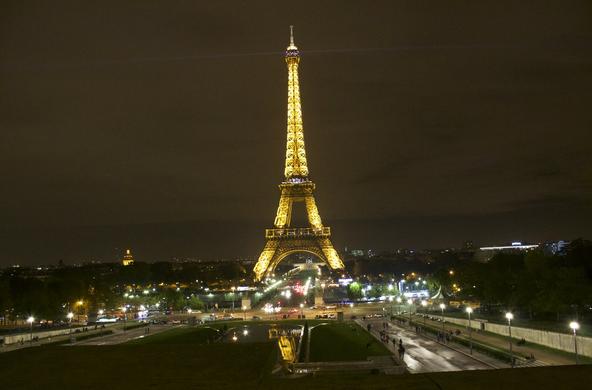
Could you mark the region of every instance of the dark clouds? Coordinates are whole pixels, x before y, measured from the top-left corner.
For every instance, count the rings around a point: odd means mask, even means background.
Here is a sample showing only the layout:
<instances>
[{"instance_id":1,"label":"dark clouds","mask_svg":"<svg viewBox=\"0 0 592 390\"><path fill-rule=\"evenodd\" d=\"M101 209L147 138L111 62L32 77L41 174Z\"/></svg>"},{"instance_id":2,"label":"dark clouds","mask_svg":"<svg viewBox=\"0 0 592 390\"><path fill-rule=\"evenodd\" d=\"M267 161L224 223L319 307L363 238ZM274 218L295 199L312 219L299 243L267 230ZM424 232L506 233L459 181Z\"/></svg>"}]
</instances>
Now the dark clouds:
<instances>
[{"instance_id":1,"label":"dark clouds","mask_svg":"<svg viewBox=\"0 0 592 390\"><path fill-rule=\"evenodd\" d=\"M57 258L107 257L117 247L131 245L142 248L147 259L171 256L255 255L262 242L262 229L272 223L278 196L276 187L282 175L285 134L286 71L281 54L287 43L287 25L296 24L296 41L302 52L301 81L306 139L312 179L317 182L317 198L324 221L341 229L335 231L336 246L380 247L457 245L466 238L492 243L515 238L538 240L590 235L592 164L588 149L592 139L589 105L592 100L592 8L588 2L423 2L299 2L297 6L272 2L152 2L134 3L5 3L0 18L0 173L3 184L0 194L0 223L4 232L0 261L53 261ZM88 226L75 245L72 238L77 226ZM118 229L91 227L121 225Z\"/></svg>"}]
</instances>

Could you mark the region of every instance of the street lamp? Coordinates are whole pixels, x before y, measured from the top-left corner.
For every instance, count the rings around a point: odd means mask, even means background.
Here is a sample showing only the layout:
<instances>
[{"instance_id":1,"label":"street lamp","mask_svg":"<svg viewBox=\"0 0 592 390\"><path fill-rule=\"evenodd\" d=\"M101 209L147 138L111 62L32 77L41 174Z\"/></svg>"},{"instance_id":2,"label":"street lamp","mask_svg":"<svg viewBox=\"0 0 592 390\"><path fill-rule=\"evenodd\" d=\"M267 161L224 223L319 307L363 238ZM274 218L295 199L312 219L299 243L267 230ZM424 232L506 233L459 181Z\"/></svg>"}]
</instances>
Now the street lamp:
<instances>
[{"instance_id":1,"label":"street lamp","mask_svg":"<svg viewBox=\"0 0 592 390\"><path fill-rule=\"evenodd\" d=\"M127 317L126 311L127 313L127 308L125 305L123 308L122 306L122 311L124 314L124 326L123 330L125 333L126 329L126 325Z\"/></svg>"},{"instance_id":2,"label":"street lamp","mask_svg":"<svg viewBox=\"0 0 592 390\"><path fill-rule=\"evenodd\" d=\"M444 310L446 306L444 303L440 303L439 307L440 307L442 315L442 327L443 337L445 332L444 321Z\"/></svg>"},{"instance_id":3,"label":"street lamp","mask_svg":"<svg viewBox=\"0 0 592 390\"><path fill-rule=\"evenodd\" d=\"M242 307L243 313L243 320L246 321L246 312L247 308L244 304Z\"/></svg>"},{"instance_id":4,"label":"street lamp","mask_svg":"<svg viewBox=\"0 0 592 390\"><path fill-rule=\"evenodd\" d=\"M304 304L302 303L300 303L299 308L300 306L301 318L304 318L303 311Z\"/></svg>"},{"instance_id":5,"label":"street lamp","mask_svg":"<svg viewBox=\"0 0 592 390\"><path fill-rule=\"evenodd\" d=\"M471 317L471 313L473 312L473 309L470 307L468 307L466 308L466 312L468 315L468 320L469 332L470 350L470 351L471 356L473 352L472 335Z\"/></svg>"},{"instance_id":6,"label":"street lamp","mask_svg":"<svg viewBox=\"0 0 592 390\"><path fill-rule=\"evenodd\" d=\"M399 295L396 299L396 300L398 304L397 306L398 308L397 314L399 315L401 310L400 303L401 305L402 300L400 296Z\"/></svg>"},{"instance_id":7,"label":"street lamp","mask_svg":"<svg viewBox=\"0 0 592 390\"><path fill-rule=\"evenodd\" d=\"M512 347L511 325L511 321L512 321L514 317L512 313L508 311L505 315L505 316L508 321L509 341L509 347L511 363L511 366L513 369L514 365L514 361Z\"/></svg>"},{"instance_id":8,"label":"street lamp","mask_svg":"<svg viewBox=\"0 0 592 390\"><path fill-rule=\"evenodd\" d=\"M36 319L32 316L29 316L26 321L30 324L30 342L32 345L33 341L33 324L35 320Z\"/></svg>"},{"instance_id":9,"label":"street lamp","mask_svg":"<svg viewBox=\"0 0 592 390\"><path fill-rule=\"evenodd\" d=\"M69 321L69 333L71 333L71 329L72 321L74 314L72 312L68 312L70 313L67 313L67 317Z\"/></svg>"},{"instance_id":10,"label":"street lamp","mask_svg":"<svg viewBox=\"0 0 592 390\"><path fill-rule=\"evenodd\" d=\"M408 299L407 304L408 302L409 308L409 325L411 328L411 305L413 304L413 300L412 299Z\"/></svg>"},{"instance_id":11,"label":"street lamp","mask_svg":"<svg viewBox=\"0 0 592 390\"><path fill-rule=\"evenodd\" d=\"M570 321L569 327L573 330L574 340L574 350L575 352L576 364L580 363L578 361L577 341L577 337L576 333L580 326L578 322L574 321L572 321L571 323Z\"/></svg>"}]
</instances>

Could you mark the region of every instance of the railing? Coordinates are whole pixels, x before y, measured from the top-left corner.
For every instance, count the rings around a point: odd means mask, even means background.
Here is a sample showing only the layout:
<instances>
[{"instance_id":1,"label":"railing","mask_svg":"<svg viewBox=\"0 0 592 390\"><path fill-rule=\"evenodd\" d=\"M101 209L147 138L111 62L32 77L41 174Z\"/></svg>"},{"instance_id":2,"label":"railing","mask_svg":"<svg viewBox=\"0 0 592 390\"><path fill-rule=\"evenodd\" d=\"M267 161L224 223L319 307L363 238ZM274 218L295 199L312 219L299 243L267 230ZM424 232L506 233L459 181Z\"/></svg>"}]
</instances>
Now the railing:
<instances>
[{"instance_id":1,"label":"railing","mask_svg":"<svg viewBox=\"0 0 592 390\"><path fill-rule=\"evenodd\" d=\"M290 238L307 237L311 237L330 236L330 227L324 227L320 228L295 228L273 229L266 229L266 238Z\"/></svg>"}]
</instances>

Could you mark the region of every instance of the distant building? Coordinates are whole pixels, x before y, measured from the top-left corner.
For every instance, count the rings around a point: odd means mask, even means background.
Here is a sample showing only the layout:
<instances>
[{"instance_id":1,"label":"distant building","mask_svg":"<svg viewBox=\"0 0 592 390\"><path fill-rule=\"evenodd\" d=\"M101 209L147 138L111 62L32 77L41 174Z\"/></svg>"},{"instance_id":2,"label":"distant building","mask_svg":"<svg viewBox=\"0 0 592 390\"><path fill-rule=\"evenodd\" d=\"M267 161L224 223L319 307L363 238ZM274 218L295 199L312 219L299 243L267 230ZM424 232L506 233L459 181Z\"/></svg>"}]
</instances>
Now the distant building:
<instances>
[{"instance_id":1,"label":"distant building","mask_svg":"<svg viewBox=\"0 0 592 390\"><path fill-rule=\"evenodd\" d=\"M130 249L127 249L125 254L122 260L122 265L125 266L133 265L134 263L134 259Z\"/></svg>"},{"instance_id":2,"label":"distant building","mask_svg":"<svg viewBox=\"0 0 592 390\"><path fill-rule=\"evenodd\" d=\"M541 246L543 250L543 252L547 255L564 255L566 254L566 250L568 246L570 243L570 241L560 240L559 241L553 242L547 242L542 244Z\"/></svg>"},{"instance_id":3,"label":"distant building","mask_svg":"<svg viewBox=\"0 0 592 390\"><path fill-rule=\"evenodd\" d=\"M511 243L510 245L490 246L484 247L480 247L477 252L475 257L477 261L488 262L492 258L498 253L512 253L527 252L539 248L539 244L524 244L521 242L516 241Z\"/></svg>"}]
</instances>

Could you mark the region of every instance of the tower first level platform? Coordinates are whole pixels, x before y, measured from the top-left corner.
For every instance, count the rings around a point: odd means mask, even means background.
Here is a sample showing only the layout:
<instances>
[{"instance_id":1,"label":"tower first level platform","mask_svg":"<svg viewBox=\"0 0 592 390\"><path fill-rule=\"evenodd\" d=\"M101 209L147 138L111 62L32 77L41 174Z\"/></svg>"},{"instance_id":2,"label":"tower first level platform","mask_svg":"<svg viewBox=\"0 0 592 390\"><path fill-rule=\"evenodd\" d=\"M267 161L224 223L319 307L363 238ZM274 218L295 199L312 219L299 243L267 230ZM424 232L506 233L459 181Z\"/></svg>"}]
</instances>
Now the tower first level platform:
<instances>
[{"instance_id":1,"label":"tower first level platform","mask_svg":"<svg viewBox=\"0 0 592 390\"><path fill-rule=\"evenodd\" d=\"M318 211L313 193L316 185L312 182L307 180L295 182L293 181L280 184L280 199L273 229L266 229L265 236L267 242L254 269L256 279L259 280L270 275L279 263L285 258L291 254L299 252L305 252L314 255L327 263L331 269L343 269L343 263L333 246L330 239L331 233L330 227L324 227ZM308 219L309 227L291 228L291 219L294 202L304 202Z\"/></svg>"}]
</instances>

